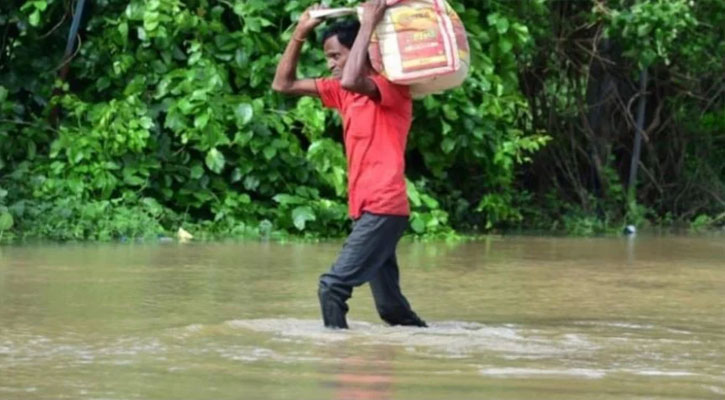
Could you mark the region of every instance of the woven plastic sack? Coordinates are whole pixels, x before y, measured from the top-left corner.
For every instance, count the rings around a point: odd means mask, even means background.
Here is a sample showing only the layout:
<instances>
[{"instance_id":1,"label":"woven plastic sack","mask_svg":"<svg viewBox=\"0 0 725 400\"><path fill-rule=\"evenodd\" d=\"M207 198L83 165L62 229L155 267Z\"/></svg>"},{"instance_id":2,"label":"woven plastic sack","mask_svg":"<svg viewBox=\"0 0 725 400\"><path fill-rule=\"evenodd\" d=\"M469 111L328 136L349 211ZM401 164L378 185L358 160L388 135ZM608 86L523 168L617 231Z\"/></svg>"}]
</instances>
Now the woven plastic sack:
<instances>
[{"instance_id":1,"label":"woven plastic sack","mask_svg":"<svg viewBox=\"0 0 725 400\"><path fill-rule=\"evenodd\" d=\"M468 75L470 64L470 54L466 31L459 17L445 0L387 0L391 5L380 23L376 28L369 49L370 58L374 69L395 83L409 85L413 96L418 98L428 94L437 93L460 86ZM359 15L362 19L362 10L358 9Z\"/></svg>"},{"instance_id":2,"label":"woven plastic sack","mask_svg":"<svg viewBox=\"0 0 725 400\"><path fill-rule=\"evenodd\" d=\"M468 74L470 63L470 53L465 29L459 17L445 0L386 0L389 6L382 20L377 26L371 40L369 51L370 59L374 69L392 82L410 86L411 94L417 98L460 86ZM354 9L346 9L318 10L317 15L321 17L335 17L355 13ZM358 17L363 18L362 7L357 8Z\"/></svg>"}]
</instances>

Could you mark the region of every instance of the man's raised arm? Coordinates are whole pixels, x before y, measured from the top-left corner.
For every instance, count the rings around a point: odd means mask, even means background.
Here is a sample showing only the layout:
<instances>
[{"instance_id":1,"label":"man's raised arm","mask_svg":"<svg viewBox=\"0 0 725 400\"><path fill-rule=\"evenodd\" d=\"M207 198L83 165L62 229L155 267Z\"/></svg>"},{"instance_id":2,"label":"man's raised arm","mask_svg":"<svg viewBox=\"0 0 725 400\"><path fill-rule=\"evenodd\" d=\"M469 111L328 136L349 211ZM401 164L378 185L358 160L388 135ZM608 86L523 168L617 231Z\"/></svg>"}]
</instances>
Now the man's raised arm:
<instances>
[{"instance_id":1,"label":"man's raised arm","mask_svg":"<svg viewBox=\"0 0 725 400\"><path fill-rule=\"evenodd\" d=\"M380 100L381 96L377 86L373 80L368 77L369 67L368 48L373 31L382 18L387 7L385 0L370 0L363 4L363 8L364 12L361 27L344 68L341 80L341 86L346 90L366 95L376 101Z\"/></svg>"},{"instance_id":2,"label":"man's raised arm","mask_svg":"<svg viewBox=\"0 0 725 400\"><path fill-rule=\"evenodd\" d=\"M297 66L301 49L309 33L318 25L323 21L310 17L310 11L320 8L317 4L307 9L300 18L278 66L276 72L272 86L273 90L286 94L295 95L301 95L318 96L317 90L314 79L304 79L298 80L296 74Z\"/></svg>"}]
</instances>

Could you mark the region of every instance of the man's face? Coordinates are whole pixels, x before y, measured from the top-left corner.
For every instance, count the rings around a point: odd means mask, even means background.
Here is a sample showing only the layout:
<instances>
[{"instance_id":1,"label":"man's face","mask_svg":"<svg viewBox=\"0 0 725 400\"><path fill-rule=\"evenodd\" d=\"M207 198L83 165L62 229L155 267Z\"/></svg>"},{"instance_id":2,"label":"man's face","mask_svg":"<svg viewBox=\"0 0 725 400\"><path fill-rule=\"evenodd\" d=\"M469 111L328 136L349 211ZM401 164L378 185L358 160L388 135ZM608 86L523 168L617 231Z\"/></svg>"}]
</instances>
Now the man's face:
<instances>
[{"instance_id":1,"label":"man's face","mask_svg":"<svg viewBox=\"0 0 725 400\"><path fill-rule=\"evenodd\" d=\"M342 73L349 54L350 50L339 42L338 38L336 35L327 39L324 43L323 47L328 69L330 70L334 78L339 79L342 77Z\"/></svg>"}]
</instances>

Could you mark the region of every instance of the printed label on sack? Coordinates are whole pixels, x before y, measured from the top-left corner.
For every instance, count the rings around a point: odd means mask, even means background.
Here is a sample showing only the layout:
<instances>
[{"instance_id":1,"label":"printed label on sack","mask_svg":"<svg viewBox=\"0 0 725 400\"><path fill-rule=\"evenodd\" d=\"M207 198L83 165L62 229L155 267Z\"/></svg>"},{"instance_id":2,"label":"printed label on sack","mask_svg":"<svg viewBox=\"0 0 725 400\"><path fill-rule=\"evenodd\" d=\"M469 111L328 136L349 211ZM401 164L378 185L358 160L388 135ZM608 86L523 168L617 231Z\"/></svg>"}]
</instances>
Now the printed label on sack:
<instances>
[{"instance_id":1,"label":"printed label on sack","mask_svg":"<svg viewBox=\"0 0 725 400\"><path fill-rule=\"evenodd\" d=\"M446 66L448 61L445 52L443 38L438 25L438 16L432 8L422 8L402 7L394 10L391 17L398 42L401 62L403 72L410 72Z\"/></svg>"},{"instance_id":2,"label":"printed label on sack","mask_svg":"<svg viewBox=\"0 0 725 400\"><path fill-rule=\"evenodd\" d=\"M463 24L456 12L449 6L451 5L446 4L446 10L452 23L460 58L467 61L469 58L469 46L465 29Z\"/></svg>"}]
</instances>

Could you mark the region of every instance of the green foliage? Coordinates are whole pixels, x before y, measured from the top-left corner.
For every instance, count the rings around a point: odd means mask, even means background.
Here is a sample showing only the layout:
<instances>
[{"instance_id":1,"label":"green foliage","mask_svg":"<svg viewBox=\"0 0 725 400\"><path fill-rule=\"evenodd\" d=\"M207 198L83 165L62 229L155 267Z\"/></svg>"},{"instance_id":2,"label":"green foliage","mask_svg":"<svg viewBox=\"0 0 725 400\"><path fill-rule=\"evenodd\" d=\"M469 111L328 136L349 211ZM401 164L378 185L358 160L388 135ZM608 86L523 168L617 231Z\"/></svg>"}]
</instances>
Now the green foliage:
<instances>
[{"instance_id":1,"label":"green foliage","mask_svg":"<svg viewBox=\"0 0 725 400\"><path fill-rule=\"evenodd\" d=\"M589 234L619 230L624 224L687 224L699 215L722 216L725 196L722 127L716 122L725 102L725 66L722 62L725 46L721 38L725 31L725 2L718 0L588 0L547 2L525 10L517 0L510 6L530 29L536 48L523 54L521 67L522 87L531 108L532 126L526 132L542 130L553 138L516 177L523 196L521 227L534 227ZM643 139L636 188L626 188L632 158L637 106L642 98L638 90L640 73L648 71ZM630 189L636 193L636 202L630 202L624 194Z\"/></svg>"},{"instance_id":2,"label":"green foliage","mask_svg":"<svg viewBox=\"0 0 725 400\"><path fill-rule=\"evenodd\" d=\"M314 0L235 0L212 2L204 0L107 0L90 2L80 30L80 48L68 63L62 62L69 25L69 3L52 0L2 2L0 6L0 157L0 238L47 238L67 240L155 237L183 227L198 236L337 236L347 232L346 165L339 118L312 98L286 98L269 90L275 69L296 19ZM579 196L592 204L580 208L549 186L550 199L537 204L538 195L522 173L553 143L568 143L564 132L540 121L581 120L575 101L586 94L586 85L561 82L573 73L563 67L555 71L557 79L541 79L543 87L555 97L549 116L537 112L538 101L524 91L523 71L545 59L559 57L560 41L552 39L555 10L570 7L588 23L603 24L610 37L620 41L630 62L640 65L690 65L695 73L713 77L722 65L701 55L723 53L723 42L707 32L708 27L725 26L724 7L719 0L702 0L695 4L682 0L614 1L605 8L599 2L468 0L451 2L467 27L472 56L470 77L461 88L416 102L406 161L412 232L430 237L452 235L453 230L479 231L531 224L526 216L537 215L536 221L578 232L597 232L599 222L618 219L617 209L625 208L619 158L609 159L604 169L609 183L607 197ZM723 178L721 141L722 102L716 98L702 113L703 105L680 102L672 113L686 131L700 134L710 145L708 152L685 147L713 163L706 176ZM310 78L327 74L320 44L311 40L303 52L299 74ZM574 223L597 208L605 210L598 222ZM628 210L630 216L646 219L658 205L653 202L644 210ZM693 164L685 173L703 179L704 170ZM330 7L357 4L355 0L330 1ZM58 76L67 63L67 75ZM563 225L561 215L571 216ZM706 215L718 210L701 209Z\"/></svg>"},{"instance_id":3,"label":"green foliage","mask_svg":"<svg viewBox=\"0 0 725 400\"><path fill-rule=\"evenodd\" d=\"M80 51L72 61L67 81L54 81L43 69L60 63L65 29L52 29L66 10L59 1L26 1L16 12L3 8L2 26L18 28L11 47L1 49L12 68L4 68L0 83L0 105L4 111L1 167L14 172L0 179L9 189L2 221L19 235L71 239L153 235L179 224L198 224L199 229L214 231L228 229L253 235L274 232L313 235L338 235L346 231L346 163L341 144L339 119L323 109L317 100L285 98L269 91L272 75L296 17L313 1L243 0L224 2L161 0L120 2L111 0L97 3L88 12ZM423 162L410 162L411 227L418 235L450 232L453 222L441 201L456 184L474 192L472 200L455 215L474 214L493 223L517 218L513 205L491 209L480 198L511 199L514 168L546 141L542 134L528 135L518 128L527 119L526 102L518 92L515 51L521 51L529 41L528 29L502 12L483 13L479 6L456 4L472 35L473 58L471 83L458 90L418 103L410 148ZM300 70L307 76L324 75L324 58L319 45L307 46ZM468 182L450 173L461 166L478 172ZM150 214L146 202L154 200L156 213ZM60 115L58 126L46 122ZM30 54L43 54L37 61Z\"/></svg>"},{"instance_id":4,"label":"green foliage","mask_svg":"<svg viewBox=\"0 0 725 400\"><path fill-rule=\"evenodd\" d=\"M705 229L710 227L714 222L714 218L708 215L702 214L696 217L692 222L690 226L692 230L697 231L701 231Z\"/></svg>"},{"instance_id":5,"label":"green foliage","mask_svg":"<svg viewBox=\"0 0 725 400\"><path fill-rule=\"evenodd\" d=\"M33 221L29 227L21 226L21 232L27 237L39 237L54 240L82 240L87 239L105 241L113 239L138 238L154 238L159 234L163 233L163 229L159 222L160 211L149 203L154 199L144 199L140 202L121 199L79 202L72 198L64 198L52 203L44 203L36 204L29 202L24 205L25 209L21 215L23 219Z\"/></svg>"},{"instance_id":6,"label":"green foliage","mask_svg":"<svg viewBox=\"0 0 725 400\"><path fill-rule=\"evenodd\" d=\"M540 132L531 132L528 105L520 90L518 75L519 61L517 56L532 46L528 28L515 20L507 11L485 12L497 8L498 2L453 3L468 30L472 65L469 80L462 88L440 95L428 97L416 105L414 126L411 133L410 146L424 161L422 166L415 165L411 174L415 182L428 182L427 187L433 197L439 199L445 210L451 212L452 226L464 230L487 229L520 220L519 207L514 200L519 197L514 184L517 167L530 161L529 157L547 142L548 136ZM414 219L415 226L423 226Z\"/></svg>"},{"instance_id":7,"label":"green foliage","mask_svg":"<svg viewBox=\"0 0 725 400\"><path fill-rule=\"evenodd\" d=\"M417 185L407 180L407 191L412 211L410 219L410 226L415 233L422 234L426 232L435 232L442 233L448 231L448 213L440 209L440 204L435 198L420 190L425 188L426 184L425 180L421 180Z\"/></svg>"},{"instance_id":8,"label":"green foliage","mask_svg":"<svg viewBox=\"0 0 725 400\"><path fill-rule=\"evenodd\" d=\"M695 2L691 0L654 0L638 1L633 4L625 0L614 1L614 8L608 12L602 7L598 10L604 12L608 24L606 32L609 36L616 37L625 48L624 55L638 62L641 67L647 67L658 61L663 61L668 64L673 53L682 46L678 41L690 30L697 26L697 20L694 15L693 10Z\"/></svg>"},{"instance_id":9,"label":"green foliage","mask_svg":"<svg viewBox=\"0 0 725 400\"><path fill-rule=\"evenodd\" d=\"M8 192L0 187L0 240L1 242L4 233L12 228L14 224L14 220L13 216L9 212L7 208L3 204L4 200L7 196Z\"/></svg>"}]
</instances>

